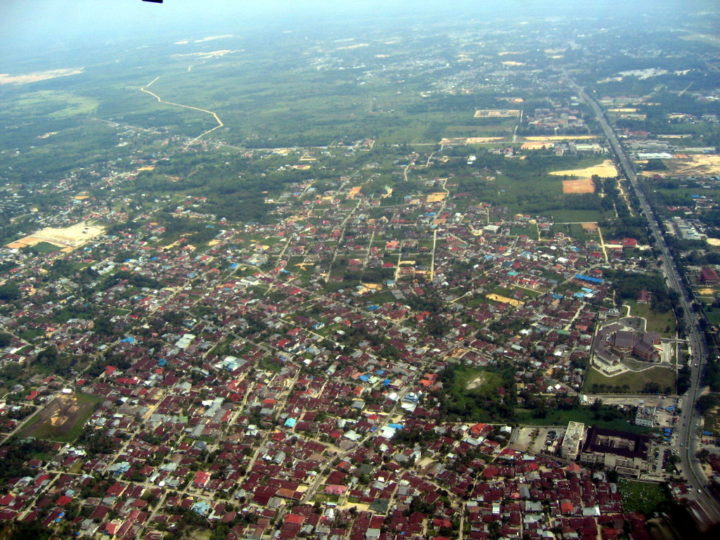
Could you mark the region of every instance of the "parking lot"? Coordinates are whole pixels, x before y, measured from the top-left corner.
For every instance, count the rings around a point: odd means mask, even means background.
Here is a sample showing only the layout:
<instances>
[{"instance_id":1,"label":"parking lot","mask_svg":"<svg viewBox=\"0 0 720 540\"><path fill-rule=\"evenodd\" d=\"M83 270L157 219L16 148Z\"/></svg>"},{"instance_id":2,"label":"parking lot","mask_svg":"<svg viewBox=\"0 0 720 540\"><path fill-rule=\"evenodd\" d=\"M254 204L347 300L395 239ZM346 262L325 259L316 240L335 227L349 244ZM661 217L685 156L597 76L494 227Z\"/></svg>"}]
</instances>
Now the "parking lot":
<instances>
[{"instance_id":1,"label":"parking lot","mask_svg":"<svg viewBox=\"0 0 720 540\"><path fill-rule=\"evenodd\" d=\"M565 432L565 428L557 427L523 427L514 430L510 442L510 447L522 451L533 453L539 453L554 454L558 451L560 443Z\"/></svg>"}]
</instances>

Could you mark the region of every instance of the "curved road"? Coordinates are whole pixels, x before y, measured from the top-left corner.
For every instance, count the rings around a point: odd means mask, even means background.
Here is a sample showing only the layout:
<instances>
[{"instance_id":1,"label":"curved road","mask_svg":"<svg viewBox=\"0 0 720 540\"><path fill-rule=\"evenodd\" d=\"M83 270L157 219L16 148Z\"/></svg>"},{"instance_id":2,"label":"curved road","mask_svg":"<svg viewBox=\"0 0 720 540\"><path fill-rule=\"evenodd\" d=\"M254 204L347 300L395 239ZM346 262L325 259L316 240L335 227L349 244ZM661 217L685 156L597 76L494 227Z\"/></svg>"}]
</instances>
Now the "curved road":
<instances>
[{"instance_id":1,"label":"curved road","mask_svg":"<svg viewBox=\"0 0 720 540\"><path fill-rule=\"evenodd\" d=\"M207 130L191 140L186 144L185 148L189 147L201 138L224 126L224 124L216 112L201 108L163 100L160 96L148 89L161 77L158 76L145 86L140 88L140 91L153 97L160 103L192 110L197 111L211 115L217 124L217 126Z\"/></svg>"},{"instance_id":2,"label":"curved road","mask_svg":"<svg viewBox=\"0 0 720 540\"><path fill-rule=\"evenodd\" d=\"M707 348L691 305L691 301L686 289L681 280L673 257L668 248L659 226L658 221L644 193L640 188L638 180L632 164L598 103L586 93L584 89L568 79L568 84L577 92L579 96L593 111L611 147L622 173L632 186L659 251L663 272L670 288L678 293L689 345L692 349L692 356L689 361L691 372L690 388L682 398L682 411L677 429L677 451L680 458L681 471L692 489L692 499L696 500L702 512L695 512L697 520L705 526L720 522L720 505L707 489L707 480L696 457L697 439L696 435L699 430L699 420L695 404L701 390L700 381L703 367L708 361Z\"/></svg>"}]
</instances>

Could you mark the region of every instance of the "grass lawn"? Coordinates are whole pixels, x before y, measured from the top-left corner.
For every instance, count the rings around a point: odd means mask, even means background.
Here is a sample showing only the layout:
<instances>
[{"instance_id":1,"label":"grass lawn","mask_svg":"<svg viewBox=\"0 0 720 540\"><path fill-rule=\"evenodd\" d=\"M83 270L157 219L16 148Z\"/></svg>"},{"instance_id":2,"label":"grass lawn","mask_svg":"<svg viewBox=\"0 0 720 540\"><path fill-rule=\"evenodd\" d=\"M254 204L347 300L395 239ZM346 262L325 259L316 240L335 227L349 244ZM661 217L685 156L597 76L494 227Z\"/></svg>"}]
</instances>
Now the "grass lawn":
<instances>
[{"instance_id":1,"label":"grass lawn","mask_svg":"<svg viewBox=\"0 0 720 540\"><path fill-rule=\"evenodd\" d=\"M514 290L520 290L525 296L529 296L534 298L540 296L546 292L547 291L538 290L534 290L527 288L520 287L513 284L513 293L514 295Z\"/></svg>"},{"instance_id":2,"label":"grass lawn","mask_svg":"<svg viewBox=\"0 0 720 540\"><path fill-rule=\"evenodd\" d=\"M440 376L445 388L441 409L452 419L462 419L467 421L494 422L503 421L513 413L508 407L503 406L501 395L510 391L511 377L509 370L501 371L492 371L464 365L451 364Z\"/></svg>"},{"instance_id":3,"label":"grass lawn","mask_svg":"<svg viewBox=\"0 0 720 540\"><path fill-rule=\"evenodd\" d=\"M367 303L371 304L375 304L379 305L390 302L394 302L395 300L394 296L388 291L384 291L377 293L368 295L363 298Z\"/></svg>"},{"instance_id":4,"label":"grass lawn","mask_svg":"<svg viewBox=\"0 0 720 540\"><path fill-rule=\"evenodd\" d=\"M704 425L703 430L711 432L715 434L715 435L720 434L720 408L714 407L708 411L703 415L704 421Z\"/></svg>"},{"instance_id":5,"label":"grass lawn","mask_svg":"<svg viewBox=\"0 0 720 540\"><path fill-rule=\"evenodd\" d=\"M60 251L61 248L53 244L46 242L41 242L30 248L30 250L35 253L40 254L54 253L55 252Z\"/></svg>"},{"instance_id":6,"label":"grass lawn","mask_svg":"<svg viewBox=\"0 0 720 540\"><path fill-rule=\"evenodd\" d=\"M666 490L661 484L650 483L621 479L618 484L623 503L623 508L625 512L640 512L647 516L656 511L661 504L670 500Z\"/></svg>"},{"instance_id":7,"label":"grass lawn","mask_svg":"<svg viewBox=\"0 0 720 540\"><path fill-rule=\"evenodd\" d=\"M552 234L560 232L577 240L585 241L591 238L597 238L597 233L587 233L580 224L567 224L563 223L554 225L551 230Z\"/></svg>"},{"instance_id":8,"label":"grass lawn","mask_svg":"<svg viewBox=\"0 0 720 540\"><path fill-rule=\"evenodd\" d=\"M521 226L517 225L510 228L509 234L516 236L524 235L529 237L533 239L537 239L537 230L535 225L529 225Z\"/></svg>"},{"instance_id":9,"label":"grass lawn","mask_svg":"<svg viewBox=\"0 0 720 540\"><path fill-rule=\"evenodd\" d=\"M708 319L709 324L714 325L720 325L720 309L716 308L709 309L706 304L705 311L706 315Z\"/></svg>"},{"instance_id":10,"label":"grass lawn","mask_svg":"<svg viewBox=\"0 0 720 540\"><path fill-rule=\"evenodd\" d=\"M61 442L72 442L79 436L87 420L104 398L90 394L74 393L75 400L56 398L30 418L18 435L19 438L31 436L36 438Z\"/></svg>"},{"instance_id":11,"label":"grass lawn","mask_svg":"<svg viewBox=\"0 0 720 540\"><path fill-rule=\"evenodd\" d=\"M665 337L674 337L676 328L675 319L672 310L665 313L659 313L652 310L649 304L642 303L638 303L634 301L630 301L625 303L631 307L631 315L645 318L647 321L647 330L653 332L659 333Z\"/></svg>"},{"instance_id":12,"label":"grass lawn","mask_svg":"<svg viewBox=\"0 0 720 540\"><path fill-rule=\"evenodd\" d=\"M461 393L476 389L482 392L494 391L501 384L501 377L495 373L481 369L469 367L458 367L455 371L453 382L451 390Z\"/></svg>"},{"instance_id":13,"label":"grass lawn","mask_svg":"<svg viewBox=\"0 0 720 540\"><path fill-rule=\"evenodd\" d=\"M675 373L672 369L661 367L654 367L641 372L627 372L623 374L612 377L606 377L594 368L589 368L582 391L592 393L628 393L632 394L645 393L644 388L647 383L657 383L660 388L660 393L667 394L675 393Z\"/></svg>"},{"instance_id":14,"label":"grass lawn","mask_svg":"<svg viewBox=\"0 0 720 540\"><path fill-rule=\"evenodd\" d=\"M557 222L563 223L570 222L598 222L603 220L604 216L603 212L599 210L592 210L588 209L584 210L560 209L554 209L540 212L539 214L553 218Z\"/></svg>"},{"instance_id":15,"label":"grass lawn","mask_svg":"<svg viewBox=\"0 0 720 540\"><path fill-rule=\"evenodd\" d=\"M614 419L609 421L595 418L592 410L588 407L579 407L569 410L565 410L557 409L549 410L544 418L533 418L531 410L519 408L515 410L516 414L516 421L521 425L537 425L546 426L551 425L566 426L569 421L574 421L603 428L634 433L648 433L652 431L651 429L630 423L624 419Z\"/></svg>"}]
</instances>

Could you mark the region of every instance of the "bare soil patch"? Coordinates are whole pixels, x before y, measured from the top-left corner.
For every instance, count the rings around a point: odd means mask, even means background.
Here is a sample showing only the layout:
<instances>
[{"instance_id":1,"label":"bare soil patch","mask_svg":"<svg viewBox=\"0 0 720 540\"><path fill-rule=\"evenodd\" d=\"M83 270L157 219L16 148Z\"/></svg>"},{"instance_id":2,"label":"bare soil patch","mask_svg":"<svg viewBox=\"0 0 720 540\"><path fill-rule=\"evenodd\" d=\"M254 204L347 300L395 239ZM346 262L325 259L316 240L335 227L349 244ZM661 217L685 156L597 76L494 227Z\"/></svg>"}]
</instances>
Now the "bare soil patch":
<instances>
[{"instance_id":1,"label":"bare soil patch","mask_svg":"<svg viewBox=\"0 0 720 540\"><path fill-rule=\"evenodd\" d=\"M564 194L591 194L595 192L595 185L591 178L583 178L585 179L571 180L563 180L562 182Z\"/></svg>"}]
</instances>

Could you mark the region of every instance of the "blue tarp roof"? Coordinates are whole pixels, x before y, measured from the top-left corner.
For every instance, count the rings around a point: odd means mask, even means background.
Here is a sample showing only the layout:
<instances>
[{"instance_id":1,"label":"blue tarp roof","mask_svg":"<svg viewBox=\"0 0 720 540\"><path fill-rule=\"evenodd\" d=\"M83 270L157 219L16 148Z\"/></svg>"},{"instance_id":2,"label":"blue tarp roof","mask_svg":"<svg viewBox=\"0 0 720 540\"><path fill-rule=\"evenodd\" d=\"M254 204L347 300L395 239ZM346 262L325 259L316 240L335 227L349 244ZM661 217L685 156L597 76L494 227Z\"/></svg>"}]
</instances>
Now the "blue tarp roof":
<instances>
[{"instance_id":1,"label":"blue tarp roof","mask_svg":"<svg viewBox=\"0 0 720 540\"><path fill-rule=\"evenodd\" d=\"M603 279L586 276L581 274L577 274L576 273L575 278L580 280L585 281L592 283L600 284L605 283Z\"/></svg>"}]
</instances>

